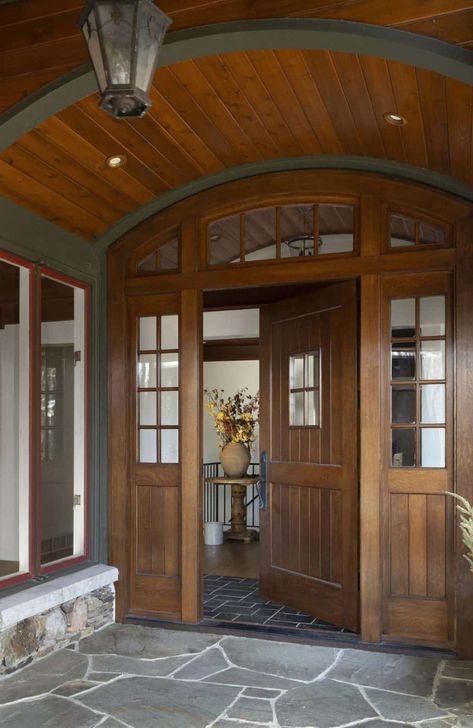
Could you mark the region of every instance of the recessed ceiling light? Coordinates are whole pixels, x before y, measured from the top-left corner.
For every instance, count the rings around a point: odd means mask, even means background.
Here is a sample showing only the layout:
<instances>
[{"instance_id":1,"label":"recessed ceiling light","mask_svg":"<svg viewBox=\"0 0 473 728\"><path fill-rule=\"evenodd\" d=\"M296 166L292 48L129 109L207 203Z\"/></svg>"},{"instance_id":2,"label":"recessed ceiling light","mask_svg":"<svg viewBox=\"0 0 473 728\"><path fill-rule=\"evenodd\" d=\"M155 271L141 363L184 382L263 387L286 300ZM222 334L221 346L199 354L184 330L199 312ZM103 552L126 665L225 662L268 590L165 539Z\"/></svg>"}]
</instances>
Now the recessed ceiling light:
<instances>
[{"instance_id":1,"label":"recessed ceiling light","mask_svg":"<svg viewBox=\"0 0 473 728\"><path fill-rule=\"evenodd\" d=\"M118 168L122 166L126 163L127 159L125 155L113 155L106 160L107 165L111 168Z\"/></svg>"},{"instance_id":2,"label":"recessed ceiling light","mask_svg":"<svg viewBox=\"0 0 473 728\"><path fill-rule=\"evenodd\" d=\"M405 118L399 114L394 112L388 112L383 114L383 119L388 123L395 126L404 126L408 123Z\"/></svg>"}]
</instances>

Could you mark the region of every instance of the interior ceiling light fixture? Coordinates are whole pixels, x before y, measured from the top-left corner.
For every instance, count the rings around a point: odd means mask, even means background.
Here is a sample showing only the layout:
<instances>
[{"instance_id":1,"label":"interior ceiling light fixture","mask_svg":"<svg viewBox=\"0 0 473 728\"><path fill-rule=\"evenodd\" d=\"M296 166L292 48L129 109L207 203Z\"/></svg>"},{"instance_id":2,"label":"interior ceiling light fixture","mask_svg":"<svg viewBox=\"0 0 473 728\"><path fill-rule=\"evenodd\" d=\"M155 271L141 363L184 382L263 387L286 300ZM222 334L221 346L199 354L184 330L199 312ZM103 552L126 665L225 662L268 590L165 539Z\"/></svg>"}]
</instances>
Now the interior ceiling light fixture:
<instances>
[{"instance_id":1,"label":"interior ceiling light fixture","mask_svg":"<svg viewBox=\"0 0 473 728\"><path fill-rule=\"evenodd\" d=\"M384 120L388 123L395 126L403 126L407 125L406 119L401 115L397 113L393 112L387 112L383 114Z\"/></svg>"},{"instance_id":2,"label":"interior ceiling light fixture","mask_svg":"<svg viewBox=\"0 0 473 728\"><path fill-rule=\"evenodd\" d=\"M161 47L167 30L172 20L155 5L152 0L90 0L82 14L79 24L87 44L89 53L101 95L100 107L116 118L135 117L142 117L151 105L149 92L154 76Z\"/></svg>"},{"instance_id":3,"label":"interior ceiling light fixture","mask_svg":"<svg viewBox=\"0 0 473 728\"><path fill-rule=\"evenodd\" d=\"M107 165L111 168L118 168L122 166L126 163L127 159L125 155L114 155L109 157L106 161Z\"/></svg>"}]
</instances>

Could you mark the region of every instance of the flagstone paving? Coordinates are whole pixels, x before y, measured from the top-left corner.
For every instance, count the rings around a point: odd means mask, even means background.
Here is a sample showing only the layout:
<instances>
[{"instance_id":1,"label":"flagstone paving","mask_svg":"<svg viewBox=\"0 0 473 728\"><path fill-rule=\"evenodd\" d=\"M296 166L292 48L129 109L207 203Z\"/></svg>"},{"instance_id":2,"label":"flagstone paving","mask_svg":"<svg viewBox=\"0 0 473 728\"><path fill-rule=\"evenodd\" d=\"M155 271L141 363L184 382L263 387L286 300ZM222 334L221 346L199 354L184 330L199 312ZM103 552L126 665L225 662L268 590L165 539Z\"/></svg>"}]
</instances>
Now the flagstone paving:
<instances>
[{"instance_id":1,"label":"flagstone paving","mask_svg":"<svg viewBox=\"0 0 473 728\"><path fill-rule=\"evenodd\" d=\"M23 728L192 728L355 728L363 726L370 728L473 728L473 663L312 645L300 645L248 638L156 629L131 625L113 625L67 649L52 654L15 673L0 678L0 727Z\"/></svg>"}]
</instances>

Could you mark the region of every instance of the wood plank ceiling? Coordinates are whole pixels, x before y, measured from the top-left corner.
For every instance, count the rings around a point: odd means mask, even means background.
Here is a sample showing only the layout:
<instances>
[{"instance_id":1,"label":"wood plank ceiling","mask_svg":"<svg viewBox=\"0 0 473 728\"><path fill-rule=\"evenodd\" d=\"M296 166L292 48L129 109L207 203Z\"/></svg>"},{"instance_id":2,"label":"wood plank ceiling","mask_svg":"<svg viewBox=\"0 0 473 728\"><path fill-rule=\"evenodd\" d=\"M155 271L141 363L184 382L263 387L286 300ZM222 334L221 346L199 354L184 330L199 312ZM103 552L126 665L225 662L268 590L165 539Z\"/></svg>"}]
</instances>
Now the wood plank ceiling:
<instances>
[{"instance_id":1,"label":"wood plank ceiling","mask_svg":"<svg viewBox=\"0 0 473 728\"><path fill-rule=\"evenodd\" d=\"M348 20L387 26L425 35L467 47L473 47L473 0L259 0L253 3L246 0L159 0L159 6L173 18L171 32L195 26L251 18L290 17L304 17ZM79 66L87 61L86 49L78 28L77 22L86 0L16 0L0 5L0 112L5 110L25 96Z\"/></svg>"},{"instance_id":2,"label":"wood plank ceiling","mask_svg":"<svg viewBox=\"0 0 473 728\"><path fill-rule=\"evenodd\" d=\"M181 63L157 72L152 93L153 107L143 119L117 121L99 110L97 95L78 102L40 125L0 155L0 194L91 241L125 215L159 195L186 182L245 163L303 155L362 155L405 163L449 175L466 184L473 184L473 87L424 70L381 59L331 52L285 50L227 54ZM405 127L392 127L383 120L383 113L396 110L409 121ZM109 155L125 154L128 162L120 169L110 169L105 162Z\"/></svg>"}]
</instances>

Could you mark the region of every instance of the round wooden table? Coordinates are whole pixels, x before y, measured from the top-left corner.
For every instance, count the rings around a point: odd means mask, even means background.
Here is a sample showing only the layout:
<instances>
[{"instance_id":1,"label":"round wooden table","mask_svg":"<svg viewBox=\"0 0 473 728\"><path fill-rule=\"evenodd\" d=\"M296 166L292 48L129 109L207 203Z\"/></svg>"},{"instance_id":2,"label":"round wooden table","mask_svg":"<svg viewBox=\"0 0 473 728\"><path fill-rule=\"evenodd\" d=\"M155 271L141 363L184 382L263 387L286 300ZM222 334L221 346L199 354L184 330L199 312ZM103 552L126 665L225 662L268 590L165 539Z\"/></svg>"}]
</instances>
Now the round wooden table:
<instances>
[{"instance_id":1,"label":"round wooden table","mask_svg":"<svg viewBox=\"0 0 473 728\"><path fill-rule=\"evenodd\" d=\"M231 526L230 531L226 532L227 539L248 542L258 540L258 533L253 530L249 530L246 525L246 505L245 501L247 487L258 483L260 479L259 476L246 476L242 478L234 478L223 476L210 478L208 482L218 485L231 485Z\"/></svg>"}]
</instances>

